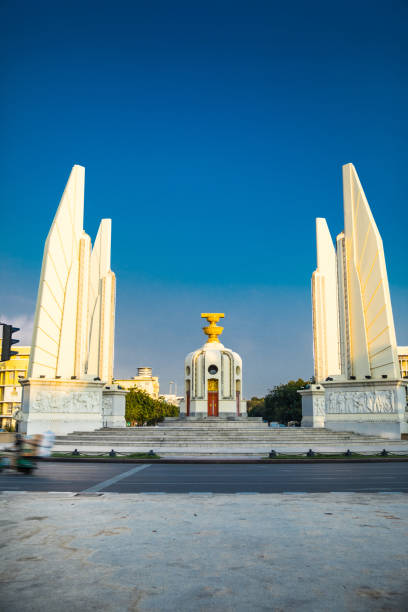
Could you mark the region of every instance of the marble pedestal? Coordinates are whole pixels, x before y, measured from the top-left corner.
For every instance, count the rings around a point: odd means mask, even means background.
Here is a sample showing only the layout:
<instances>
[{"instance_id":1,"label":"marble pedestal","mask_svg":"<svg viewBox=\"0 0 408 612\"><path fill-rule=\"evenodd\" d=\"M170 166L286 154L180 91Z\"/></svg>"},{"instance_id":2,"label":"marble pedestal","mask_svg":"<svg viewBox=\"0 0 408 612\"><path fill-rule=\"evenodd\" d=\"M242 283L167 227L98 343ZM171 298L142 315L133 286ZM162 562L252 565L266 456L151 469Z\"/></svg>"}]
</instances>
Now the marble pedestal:
<instances>
[{"instance_id":1,"label":"marble pedestal","mask_svg":"<svg viewBox=\"0 0 408 612\"><path fill-rule=\"evenodd\" d=\"M401 433L405 433L407 424L406 401L406 394L407 382L403 380L380 380L332 381L324 382L325 394L325 427L335 431L351 431L365 435L373 435L391 439L401 439Z\"/></svg>"},{"instance_id":2,"label":"marble pedestal","mask_svg":"<svg viewBox=\"0 0 408 612\"><path fill-rule=\"evenodd\" d=\"M237 417L237 404L236 399L227 400L223 399L219 401L218 408L218 417L222 418ZM207 418L208 414L208 402L206 398L202 400L192 400L190 404L190 408L189 417ZM247 406L246 401L240 401L240 416L247 417ZM179 405L180 416L186 416L186 404L185 401Z\"/></svg>"},{"instance_id":3,"label":"marble pedestal","mask_svg":"<svg viewBox=\"0 0 408 612\"><path fill-rule=\"evenodd\" d=\"M297 391L302 397L302 417L301 426L306 427L321 428L325 427L325 390L323 386L313 384L307 389Z\"/></svg>"},{"instance_id":4,"label":"marble pedestal","mask_svg":"<svg viewBox=\"0 0 408 612\"><path fill-rule=\"evenodd\" d=\"M102 402L102 415L103 427L116 428L121 428L126 427L125 415L126 397L126 390L122 389L119 389L117 385L111 385L104 388Z\"/></svg>"},{"instance_id":5,"label":"marble pedestal","mask_svg":"<svg viewBox=\"0 0 408 612\"><path fill-rule=\"evenodd\" d=\"M88 380L53 379L30 378L21 381L23 389L22 409L23 417L19 430L23 433L29 435L40 433L50 430L57 435L64 435L74 431L93 431L103 426L102 413L102 394L104 386L104 382Z\"/></svg>"}]
</instances>

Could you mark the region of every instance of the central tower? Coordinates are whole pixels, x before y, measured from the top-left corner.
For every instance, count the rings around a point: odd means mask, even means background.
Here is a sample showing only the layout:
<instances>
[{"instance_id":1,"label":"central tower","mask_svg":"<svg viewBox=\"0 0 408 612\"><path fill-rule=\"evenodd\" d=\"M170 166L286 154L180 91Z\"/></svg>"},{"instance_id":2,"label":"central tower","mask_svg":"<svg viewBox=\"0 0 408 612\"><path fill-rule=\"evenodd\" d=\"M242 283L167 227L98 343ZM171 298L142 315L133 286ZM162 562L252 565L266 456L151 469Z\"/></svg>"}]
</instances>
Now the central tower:
<instances>
[{"instance_id":1,"label":"central tower","mask_svg":"<svg viewBox=\"0 0 408 612\"><path fill-rule=\"evenodd\" d=\"M224 328L217 326L218 321L224 317L224 313L202 313L201 317L206 319L209 324L202 329L207 336L207 341L201 348L187 355L185 362L185 389L184 416L190 417L247 417L246 402L242 401L242 360L240 356L220 343L219 338Z\"/></svg>"}]
</instances>

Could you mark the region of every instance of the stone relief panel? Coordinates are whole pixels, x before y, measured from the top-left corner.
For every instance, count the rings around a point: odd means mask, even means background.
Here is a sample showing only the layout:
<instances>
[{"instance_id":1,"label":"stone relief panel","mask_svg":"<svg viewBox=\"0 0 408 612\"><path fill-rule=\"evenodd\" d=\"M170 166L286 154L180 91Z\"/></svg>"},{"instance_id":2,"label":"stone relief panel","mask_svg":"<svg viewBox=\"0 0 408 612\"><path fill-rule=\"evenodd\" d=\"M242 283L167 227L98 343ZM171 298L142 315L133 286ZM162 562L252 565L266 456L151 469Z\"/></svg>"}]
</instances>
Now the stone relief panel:
<instances>
[{"instance_id":1,"label":"stone relief panel","mask_svg":"<svg viewBox=\"0 0 408 612\"><path fill-rule=\"evenodd\" d=\"M112 416L113 412L113 398L104 396L102 400L102 410L103 416Z\"/></svg>"},{"instance_id":2,"label":"stone relief panel","mask_svg":"<svg viewBox=\"0 0 408 612\"><path fill-rule=\"evenodd\" d=\"M325 400L324 396L313 397L313 412L315 416L325 416Z\"/></svg>"},{"instance_id":3,"label":"stone relief panel","mask_svg":"<svg viewBox=\"0 0 408 612\"><path fill-rule=\"evenodd\" d=\"M328 392L326 400L326 414L332 414L340 413L347 414L391 413L398 412L393 390L376 390L371 392L363 392L359 391L347 392L342 391L334 392Z\"/></svg>"},{"instance_id":4,"label":"stone relief panel","mask_svg":"<svg viewBox=\"0 0 408 612\"><path fill-rule=\"evenodd\" d=\"M74 413L100 413L101 408L100 395L98 392L70 392L50 390L46 391L42 390L37 393L30 406L30 412Z\"/></svg>"}]
</instances>

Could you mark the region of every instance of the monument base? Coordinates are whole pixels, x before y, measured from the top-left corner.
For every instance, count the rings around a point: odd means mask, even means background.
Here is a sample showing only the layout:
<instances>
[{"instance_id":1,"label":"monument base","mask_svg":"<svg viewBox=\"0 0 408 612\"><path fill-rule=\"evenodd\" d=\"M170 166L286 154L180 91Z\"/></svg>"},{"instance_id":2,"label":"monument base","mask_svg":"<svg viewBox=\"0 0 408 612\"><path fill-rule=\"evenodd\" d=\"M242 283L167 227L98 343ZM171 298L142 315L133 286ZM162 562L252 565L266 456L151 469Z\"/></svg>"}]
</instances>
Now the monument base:
<instances>
[{"instance_id":1,"label":"monument base","mask_svg":"<svg viewBox=\"0 0 408 612\"><path fill-rule=\"evenodd\" d=\"M22 408L23 418L19 428L23 434L32 435L50 430L57 435L62 435L77 431L93 431L103 426L102 413L102 394L105 383L99 381L62 379L45 379L31 378L21 381L23 389Z\"/></svg>"},{"instance_id":2,"label":"monument base","mask_svg":"<svg viewBox=\"0 0 408 612\"><path fill-rule=\"evenodd\" d=\"M358 419L332 419L327 422L327 429L338 432L342 432L347 431L364 435L380 437L393 440L400 440L402 431L401 423L397 421L375 419L371 420L364 419Z\"/></svg>"},{"instance_id":3,"label":"monument base","mask_svg":"<svg viewBox=\"0 0 408 612\"><path fill-rule=\"evenodd\" d=\"M334 431L351 431L359 434L380 436L389 439L400 439L406 427L406 393L407 383L403 380L368 380L366 381L328 381L324 383L325 393L325 426Z\"/></svg>"},{"instance_id":4,"label":"monument base","mask_svg":"<svg viewBox=\"0 0 408 612\"><path fill-rule=\"evenodd\" d=\"M126 427L125 413L126 397L127 392L123 389L119 389L117 385L112 385L107 387L103 390L102 409L102 415L103 427L114 428L121 428Z\"/></svg>"},{"instance_id":5,"label":"monument base","mask_svg":"<svg viewBox=\"0 0 408 612\"><path fill-rule=\"evenodd\" d=\"M190 406L189 415L190 417L205 418L213 416L221 418L236 417L247 417L247 412L246 401L240 401L239 405L240 407L239 416L237 412L237 400L220 400L218 406L218 415L209 415L208 404L208 400L192 400ZM180 417L184 417L187 416L185 410L185 402L180 404Z\"/></svg>"},{"instance_id":6,"label":"monument base","mask_svg":"<svg viewBox=\"0 0 408 612\"><path fill-rule=\"evenodd\" d=\"M325 427L325 391L323 385L309 385L311 386L307 389L297 391L302 397L302 416L301 427L306 427L321 428Z\"/></svg>"}]
</instances>

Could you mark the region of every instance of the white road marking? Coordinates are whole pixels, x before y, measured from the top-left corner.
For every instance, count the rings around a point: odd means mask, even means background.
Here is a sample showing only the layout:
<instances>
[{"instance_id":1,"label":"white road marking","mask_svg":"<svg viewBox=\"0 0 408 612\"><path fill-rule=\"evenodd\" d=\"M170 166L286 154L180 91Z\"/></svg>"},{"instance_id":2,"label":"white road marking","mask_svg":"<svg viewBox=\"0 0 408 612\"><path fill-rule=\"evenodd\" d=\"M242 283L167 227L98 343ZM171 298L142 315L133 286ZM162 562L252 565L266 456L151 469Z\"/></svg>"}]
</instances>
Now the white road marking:
<instances>
[{"instance_id":1,"label":"white road marking","mask_svg":"<svg viewBox=\"0 0 408 612\"><path fill-rule=\"evenodd\" d=\"M89 493L98 492L105 488L106 488L119 481L132 475L133 474L151 466L151 464L145 464L138 466L127 471L119 474L109 479L99 483L85 490L81 491L81 493Z\"/></svg>"}]
</instances>

